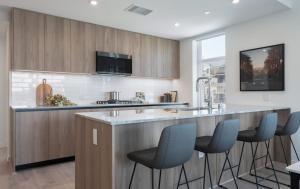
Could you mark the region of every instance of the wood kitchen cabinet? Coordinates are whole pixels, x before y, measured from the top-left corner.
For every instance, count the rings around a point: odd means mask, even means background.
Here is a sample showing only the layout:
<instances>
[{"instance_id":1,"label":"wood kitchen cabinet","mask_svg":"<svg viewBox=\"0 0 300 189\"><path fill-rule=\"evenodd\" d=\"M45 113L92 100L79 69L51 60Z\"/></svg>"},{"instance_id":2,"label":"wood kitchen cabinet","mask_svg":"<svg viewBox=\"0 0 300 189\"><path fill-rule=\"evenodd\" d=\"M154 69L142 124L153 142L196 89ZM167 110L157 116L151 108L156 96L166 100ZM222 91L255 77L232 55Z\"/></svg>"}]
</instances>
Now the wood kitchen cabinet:
<instances>
[{"instance_id":1,"label":"wood kitchen cabinet","mask_svg":"<svg viewBox=\"0 0 300 189\"><path fill-rule=\"evenodd\" d=\"M145 77L150 77L154 78L157 77L158 73L157 72L157 67L158 61L157 63L158 56L157 51L158 39L155 37L148 35L142 35L141 38L141 55L142 59L140 63L140 67L141 75L143 75Z\"/></svg>"},{"instance_id":2,"label":"wood kitchen cabinet","mask_svg":"<svg viewBox=\"0 0 300 189\"><path fill-rule=\"evenodd\" d=\"M37 71L58 72L81 73L93 74L96 70L96 51L113 52L123 54L132 55L133 60L132 67L133 71L132 76L139 77L170 79L175 79L179 78L179 42L175 40L166 39L148 35L102 26L87 23L49 15L14 8L12 12L12 70L19 71Z\"/></svg>"},{"instance_id":3,"label":"wood kitchen cabinet","mask_svg":"<svg viewBox=\"0 0 300 189\"><path fill-rule=\"evenodd\" d=\"M157 63L157 77L160 78L179 78L179 72L180 68L179 61L179 42L172 40L162 38L158 38L157 54L158 58Z\"/></svg>"},{"instance_id":4,"label":"wood kitchen cabinet","mask_svg":"<svg viewBox=\"0 0 300 189\"><path fill-rule=\"evenodd\" d=\"M76 112L75 110L71 110L65 111L66 110L63 110L59 111L50 111L49 114L49 159L54 159L74 156L75 152L75 123L74 116Z\"/></svg>"},{"instance_id":5,"label":"wood kitchen cabinet","mask_svg":"<svg viewBox=\"0 0 300 189\"><path fill-rule=\"evenodd\" d=\"M108 52L117 52L117 38L118 30L113 28L101 26L96 26L96 49L97 51Z\"/></svg>"},{"instance_id":6,"label":"wood kitchen cabinet","mask_svg":"<svg viewBox=\"0 0 300 189\"><path fill-rule=\"evenodd\" d=\"M179 41L172 40L168 40L171 46L169 46L170 52L169 52L170 54L169 55L171 59L170 64L171 72L171 76L169 78L179 79L180 77L180 45Z\"/></svg>"},{"instance_id":7,"label":"wood kitchen cabinet","mask_svg":"<svg viewBox=\"0 0 300 189\"><path fill-rule=\"evenodd\" d=\"M136 33L123 30L118 30L117 35L117 51L115 51L122 54L131 55L132 57L132 62L133 60L132 66L133 76L143 76L142 72L141 74L141 69L140 64L142 59L141 58L141 50L140 52L141 46L141 34Z\"/></svg>"},{"instance_id":8,"label":"wood kitchen cabinet","mask_svg":"<svg viewBox=\"0 0 300 189\"><path fill-rule=\"evenodd\" d=\"M46 15L45 20L45 71L67 72L71 72L71 67L70 63L71 63L70 39L71 35L70 30L71 29L70 24L70 20L58 17Z\"/></svg>"},{"instance_id":9,"label":"wood kitchen cabinet","mask_svg":"<svg viewBox=\"0 0 300 189\"><path fill-rule=\"evenodd\" d=\"M95 73L96 69L96 26L92 24L76 21L71 20L71 72L74 73Z\"/></svg>"},{"instance_id":10,"label":"wood kitchen cabinet","mask_svg":"<svg viewBox=\"0 0 300 189\"><path fill-rule=\"evenodd\" d=\"M171 77L171 73L170 68L171 64L170 63L171 59L170 54L169 44L169 40L160 38L158 39L157 54L158 52L157 68L157 75L159 78L170 77Z\"/></svg>"},{"instance_id":11,"label":"wood kitchen cabinet","mask_svg":"<svg viewBox=\"0 0 300 189\"><path fill-rule=\"evenodd\" d=\"M29 70L44 71L44 28L45 16L42 14L29 11L18 9L13 9L12 14L12 21L13 29L12 33L13 37L12 44L13 48L12 55L13 56L12 67L13 70Z\"/></svg>"},{"instance_id":12,"label":"wood kitchen cabinet","mask_svg":"<svg viewBox=\"0 0 300 189\"><path fill-rule=\"evenodd\" d=\"M16 155L15 160L15 164L18 165L28 164L32 163L37 162L48 160L49 140L49 119L48 112L36 111L38 112L17 112L15 116L15 153Z\"/></svg>"}]
</instances>

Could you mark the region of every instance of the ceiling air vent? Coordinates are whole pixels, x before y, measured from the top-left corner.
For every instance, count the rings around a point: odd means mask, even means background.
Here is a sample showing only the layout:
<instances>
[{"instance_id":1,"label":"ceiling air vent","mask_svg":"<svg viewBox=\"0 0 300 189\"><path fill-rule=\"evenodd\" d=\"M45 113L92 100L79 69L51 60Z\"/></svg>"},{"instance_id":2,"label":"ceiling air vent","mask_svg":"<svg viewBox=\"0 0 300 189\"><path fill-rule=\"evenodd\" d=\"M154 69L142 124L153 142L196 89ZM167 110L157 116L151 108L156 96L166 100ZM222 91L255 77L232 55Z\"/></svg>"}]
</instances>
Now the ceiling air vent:
<instances>
[{"instance_id":1,"label":"ceiling air vent","mask_svg":"<svg viewBox=\"0 0 300 189\"><path fill-rule=\"evenodd\" d=\"M134 13L145 16L151 13L152 12L154 11L138 6L133 4L131 5L127 8L125 9L126 11Z\"/></svg>"}]
</instances>

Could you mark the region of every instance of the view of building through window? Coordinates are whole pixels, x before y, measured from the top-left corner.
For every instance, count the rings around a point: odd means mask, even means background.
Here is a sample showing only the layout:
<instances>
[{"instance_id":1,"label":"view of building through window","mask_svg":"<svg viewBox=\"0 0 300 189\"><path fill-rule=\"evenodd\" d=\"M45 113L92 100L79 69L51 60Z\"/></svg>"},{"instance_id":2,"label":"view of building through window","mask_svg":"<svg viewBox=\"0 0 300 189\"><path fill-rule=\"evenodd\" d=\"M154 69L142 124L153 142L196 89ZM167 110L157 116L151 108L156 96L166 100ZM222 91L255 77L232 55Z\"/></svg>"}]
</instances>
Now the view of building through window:
<instances>
[{"instance_id":1,"label":"view of building through window","mask_svg":"<svg viewBox=\"0 0 300 189\"><path fill-rule=\"evenodd\" d=\"M212 78L211 81L211 91L212 101L213 107L217 107L218 104L225 102L225 35L222 35L211 38L197 41L197 58L198 74L197 72L198 77L208 77ZM198 101L198 105L202 107L207 107L209 98L208 83L207 79L200 82L199 86Z\"/></svg>"}]
</instances>

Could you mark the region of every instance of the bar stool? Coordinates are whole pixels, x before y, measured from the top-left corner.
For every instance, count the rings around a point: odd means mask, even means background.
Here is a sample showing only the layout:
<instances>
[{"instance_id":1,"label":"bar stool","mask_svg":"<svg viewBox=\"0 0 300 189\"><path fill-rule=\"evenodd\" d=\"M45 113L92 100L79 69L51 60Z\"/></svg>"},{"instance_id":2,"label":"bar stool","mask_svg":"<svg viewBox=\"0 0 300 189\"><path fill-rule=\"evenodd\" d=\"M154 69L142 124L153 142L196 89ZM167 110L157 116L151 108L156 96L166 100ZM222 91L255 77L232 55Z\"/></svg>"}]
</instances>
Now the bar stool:
<instances>
[{"instance_id":1,"label":"bar stool","mask_svg":"<svg viewBox=\"0 0 300 189\"><path fill-rule=\"evenodd\" d=\"M299 129L300 125L300 112L295 112L291 114L288 120L285 125L286 126L278 126L276 131L274 135L279 137L285 160L287 166L289 166L289 164L286 151L283 144L282 137L289 137L289 139L292 145L294 151L298 160L299 161L300 161L299 156L296 150L292 139L291 136L296 133ZM275 171L280 172L285 174L289 174L290 173L279 170L276 170L275 168ZM267 157L266 159L265 166L268 169L272 169L269 167L267 167ZM281 183L285 185L287 184Z\"/></svg>"},{"instance_id":2,"label":"bar stool","mask_svg":"<svg viewBox=\"0 0 300 189\"><path fill-rule=\"evenodd\" d=\"M196 140L195 150L205 153L205 155L204 176L199 179L203 178L203 188L205 188L206 168L206 164L207 166L210 179L210 184L212 189L213 187L211 176L210 166L208 156L208 154L217 153L225 153L226 156L225 161L223 165L222 171L218 181L218 186L225 188L225 187L220 184L221 179L227 162L228 162L235 184L236 188L238 188L234 173L233 172L231 163L228 156L229 156L230 150L232 148L236 141L238 134L240 125L240 121L238 120L225 120L227 121L220 122L218 123L214 132L213 136L208 136L198 137Z\"/></svg>"},{"instance_id":3,"label":"bar stool","mask_svg":"<svg viewBox=\"0 0 300 189\"><path fill-rule=\"evenodd\" d=\"M285 126L278 126L276 131L275 136L278 136L280 140L281 145L286 163L287 167L289 164L287 158L286 151L283 144L282 137L284 136L288 136L291 143L294 151L298 160L299 161L300 161L299 156L296 150L292 139L291 136L297 132L300 126L300 112L295 112L291 114Z\"/></svg>"},{"instance_id":4,"label":"bar stool","mask_svg":"<svg viewBox=\"0 0 300 189\"><path fill-rule=\"evenodd\" d=\"M267 152L267 156L268 156L271 163L272 168L276 181L278 188L280 189L280 186L278 180L271 157L269 150L269 145L266 143L269 141L274 137L277 125L278 116L277 113L269 113L263 117L257 129L251 130L240 131L238 135L238 139L236 140L243 142L242 149L238 166L237 177L240 179L253 184L256 184L257 188L258 189L260 185L261 186L267 188L271 188L264 185L259 184L258 182L258 178L266 179L262 177L261 177L257 175L255 161L257 160L256 157L259 142L264 142L266 147ZM255 182L252 182L252 181L239 176L240 167L244 149L245 143L251 143L252 163L250 169L250 174L251 176L252 167L254 167L254 170ZM255 150L253 148L253 143L257 142L255 143L257 143Z\"/></svg>"},{"instance_id":5,"label":"bar stool","mask_svg":"<svg viewBox=\"0 0 300 189\"><path fill-rule=\"evenodd\" d=\"M154 169L160 170L159 175L159 181L158 188L160 188L161 180L161 174L163 169L167 169L176 167L181 165L181 169L177 189L183 172L187 182L187 177L185 168L184 164L191 159L193 152L195 144L196 136L196 123L191 124L184 124L166 127L162 132L158 146L159 147L129 153L127 156L130 160L135 162L134 168L132 174L129 186L129 189L131 188L132 183L137 164L141 164L151 169L152 173L152 189L154 189ZM187 186L189 189L188 181Z\"/></svg>"}]
</instances>

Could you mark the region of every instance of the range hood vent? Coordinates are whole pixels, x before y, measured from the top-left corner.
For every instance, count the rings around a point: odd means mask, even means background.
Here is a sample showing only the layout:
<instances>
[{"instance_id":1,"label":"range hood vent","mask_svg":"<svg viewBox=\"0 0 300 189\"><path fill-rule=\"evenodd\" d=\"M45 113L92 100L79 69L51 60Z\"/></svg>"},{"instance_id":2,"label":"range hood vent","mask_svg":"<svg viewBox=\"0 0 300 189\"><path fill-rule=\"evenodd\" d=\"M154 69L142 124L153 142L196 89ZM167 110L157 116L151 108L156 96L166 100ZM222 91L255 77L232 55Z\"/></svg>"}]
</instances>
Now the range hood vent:
<instances>
[{"instance_id":1,"label":"range hood vent","mask_svg":"<svg viewBox=\"0 0 300 189\"><path fill-rule=\"evenodd\" d=\"M137 14L145 16L151 13L152 12L154 11L146 8L144 8L133 4L131 5L124 10L130 12Z\"/></svg>"}]
</instances>

